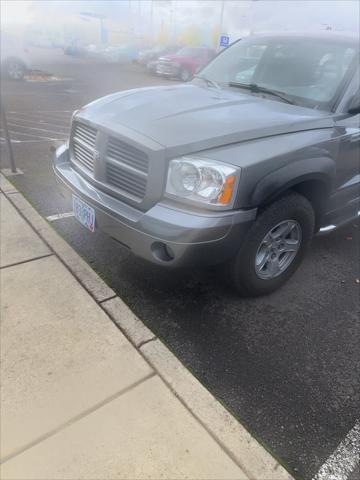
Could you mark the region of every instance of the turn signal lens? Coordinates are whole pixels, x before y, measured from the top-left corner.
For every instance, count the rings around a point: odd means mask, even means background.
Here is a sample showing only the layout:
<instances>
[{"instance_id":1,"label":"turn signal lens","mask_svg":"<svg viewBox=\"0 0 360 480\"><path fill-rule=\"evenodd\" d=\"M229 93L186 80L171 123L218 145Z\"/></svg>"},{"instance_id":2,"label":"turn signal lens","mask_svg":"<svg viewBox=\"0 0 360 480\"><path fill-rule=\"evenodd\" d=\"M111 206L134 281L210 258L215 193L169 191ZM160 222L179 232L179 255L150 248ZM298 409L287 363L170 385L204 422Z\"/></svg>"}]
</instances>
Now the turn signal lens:
<instances>
[{"instance_id":1,"label":"turn signal lens","mask_svg":"<svg viewBox=\"0 0 360 480\"><path fill-rule=\"evenodd\" d=\"M229 204L232 198L235 182L236 177L233 175L231 175L226 178L224 185L223 190L218 200L219 204L225 205Z\"/></svg>"}]
</instances>

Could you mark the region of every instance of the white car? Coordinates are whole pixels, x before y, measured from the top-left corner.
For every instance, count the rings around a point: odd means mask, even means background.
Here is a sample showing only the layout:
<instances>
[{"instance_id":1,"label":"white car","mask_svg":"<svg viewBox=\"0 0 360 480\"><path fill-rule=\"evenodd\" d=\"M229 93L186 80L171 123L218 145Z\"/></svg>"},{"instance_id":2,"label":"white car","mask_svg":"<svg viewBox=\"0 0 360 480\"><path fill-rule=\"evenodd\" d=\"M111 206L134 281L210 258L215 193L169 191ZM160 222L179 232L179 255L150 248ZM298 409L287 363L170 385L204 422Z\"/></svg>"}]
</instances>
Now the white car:
<instances>
[{"instance_id":1,"label":"white car","mask_svg":"<svg viewBox=\"0 0 360 480\"><path fill-rule=\"evenodd\" d=\"M8 78L14 80L22 80L26 72L30 70L30 64L28 51L25 47L21 38L4 34L1 34L1 73L5 75Z\"/></svg>"}]
</instances>

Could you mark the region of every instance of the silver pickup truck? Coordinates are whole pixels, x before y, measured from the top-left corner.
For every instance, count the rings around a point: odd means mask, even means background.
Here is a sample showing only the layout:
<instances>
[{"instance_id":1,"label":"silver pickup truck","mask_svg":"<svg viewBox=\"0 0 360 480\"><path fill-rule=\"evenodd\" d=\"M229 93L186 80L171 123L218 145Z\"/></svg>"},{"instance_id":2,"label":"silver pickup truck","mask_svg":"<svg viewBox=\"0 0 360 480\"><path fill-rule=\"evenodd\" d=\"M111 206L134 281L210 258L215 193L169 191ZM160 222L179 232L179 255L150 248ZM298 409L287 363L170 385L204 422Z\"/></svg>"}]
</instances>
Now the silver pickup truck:
<instances>
[{"instance_id":1,"label":"silver pickup truck","mask_svg":"<svg viewBox=\"0 0 360 480\"><path fill-rule=\"evenodd\" d=\"M75 216L90 231L100 229L132 250L134 254L165 267L223 264L228 278L242 295L262 295L275 290L293 274L301 262L314 234L330 232L358 216L360 195L359 146L360 140L359 37L327 35L260 35L242 39L223 51L196 76L192 83L135 89L113 94L92 102L73 114L70 141L56 151L53 169L67 192L71 192Z\"/></svg>"}]
</instances>

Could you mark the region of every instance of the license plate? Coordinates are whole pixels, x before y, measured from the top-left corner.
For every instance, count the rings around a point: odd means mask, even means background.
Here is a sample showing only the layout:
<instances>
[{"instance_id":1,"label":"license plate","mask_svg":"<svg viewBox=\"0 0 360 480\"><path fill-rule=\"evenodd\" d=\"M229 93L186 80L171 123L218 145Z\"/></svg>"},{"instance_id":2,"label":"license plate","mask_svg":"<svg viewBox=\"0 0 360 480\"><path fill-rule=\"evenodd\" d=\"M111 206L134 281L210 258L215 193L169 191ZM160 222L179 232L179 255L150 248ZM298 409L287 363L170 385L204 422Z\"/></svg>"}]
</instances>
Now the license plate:
<instances>
[{"instance_id":1,"label":"license plate","mask_svg":"<svg viewBox=\"0 0 360 480\"><path fill-rule=\"evenodd\" d=\"M74 195L72 196L73 204L73 210L75 218L84 226L93 233L95 230L95 210L80 199Z\"/></svg>"}]
</instances>

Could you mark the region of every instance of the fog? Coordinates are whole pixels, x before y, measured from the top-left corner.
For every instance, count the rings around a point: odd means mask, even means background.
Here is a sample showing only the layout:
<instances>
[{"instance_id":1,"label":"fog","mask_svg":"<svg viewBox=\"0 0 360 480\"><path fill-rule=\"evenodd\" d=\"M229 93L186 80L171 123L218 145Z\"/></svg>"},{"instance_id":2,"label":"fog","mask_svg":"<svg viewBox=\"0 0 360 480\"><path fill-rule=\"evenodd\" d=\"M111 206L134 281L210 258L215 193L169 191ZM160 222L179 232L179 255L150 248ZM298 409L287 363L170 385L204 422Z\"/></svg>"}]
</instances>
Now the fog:
<instances>
[{"instance_id":1,"label":"fog","mask_svg":"<svg viewBox=\"0 0 360 480\"><path fill-rule=\"evenodd\" d=\"M48 1L44 0L12 1L2 0L1 5L1 18L2 30L14 32L20 36L24 35L27 42L40 46L64 46L75 41L80 45L95 44L117 45L122 44L131 44L142 47L173 42L185 45L197 45L217 47L220 34L229 36L231 41L253 32L297 30L359 31L359 2L350 0L288 1L257 0L251 1L164 0L78 1Z\"/></svg>"}]
</instances>

